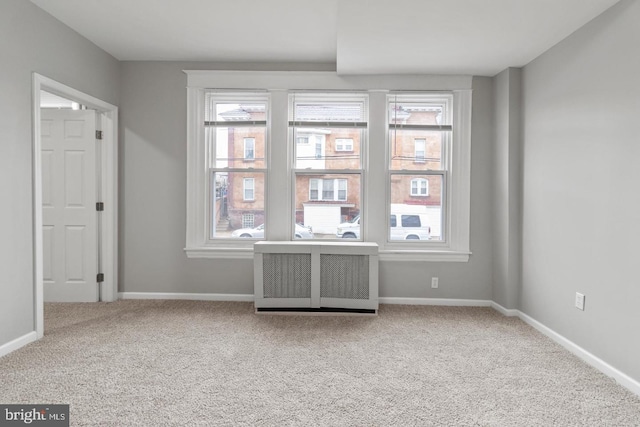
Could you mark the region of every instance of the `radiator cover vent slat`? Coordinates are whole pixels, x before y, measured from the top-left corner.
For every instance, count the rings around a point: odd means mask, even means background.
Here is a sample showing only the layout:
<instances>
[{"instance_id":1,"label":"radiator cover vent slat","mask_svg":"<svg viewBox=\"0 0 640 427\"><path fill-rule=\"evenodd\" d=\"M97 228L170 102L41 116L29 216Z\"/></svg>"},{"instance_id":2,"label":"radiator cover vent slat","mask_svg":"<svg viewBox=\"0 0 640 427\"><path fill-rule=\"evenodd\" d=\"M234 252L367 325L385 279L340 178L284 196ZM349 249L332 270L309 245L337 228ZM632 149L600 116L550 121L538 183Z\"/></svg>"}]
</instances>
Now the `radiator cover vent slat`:
<instances>
[{"instance_id":1,"label":"radiator cover vent slat","mask_svg":"<svg viewBox=\"0 0 640 427\"><path fill-rule=\"evenodd\" d=\"M369 256L363 255L346 255L322 254L320 257L320 297L326 298L369 299Z\"/></svg>"},{"instance_id":2,"label":"radiator cover vent slat","mask_svg":"<svg viewBox=\"0 0 640 427\"><path fill-rule=\"evenodd\" d=\"M310 298L311 294L311 254L264 254L263 264L264 286L264 298Z\"/></svg>"}]
</instances>

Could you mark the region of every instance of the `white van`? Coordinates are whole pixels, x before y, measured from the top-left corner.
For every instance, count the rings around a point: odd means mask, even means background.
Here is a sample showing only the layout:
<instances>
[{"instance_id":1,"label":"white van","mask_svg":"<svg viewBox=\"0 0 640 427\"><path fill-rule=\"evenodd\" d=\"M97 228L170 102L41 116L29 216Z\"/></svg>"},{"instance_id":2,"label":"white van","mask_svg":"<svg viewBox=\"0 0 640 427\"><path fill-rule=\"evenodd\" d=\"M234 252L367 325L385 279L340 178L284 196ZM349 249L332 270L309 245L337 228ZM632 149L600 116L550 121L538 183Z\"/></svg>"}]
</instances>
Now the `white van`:
<instances>
[{"instance_id":1,"label":"white van","mask_svg":"<svg viewBox=\"0 0 640 427\"><path fill-rule=\"evenodd\" d=\"M429 240L431 231L428 221L428 217L425 213L401 212L392 212L390 216L390 240ZM337 228L337 237L346 238L360 238L360 217L359 215L349 222L341 223Z\"/></svg>"},{"instance_id":2,"label":"white van","mask_svg":"<svg viewBox=\"0 0 640 427\"><path fill-rule=\"evenodd\" d=\"M390 240L430 240L431 227L428 224L428 219L426 213L415 213L404 212L400 213L391 213L390 218Z\"/></svg>"}]
</instances>

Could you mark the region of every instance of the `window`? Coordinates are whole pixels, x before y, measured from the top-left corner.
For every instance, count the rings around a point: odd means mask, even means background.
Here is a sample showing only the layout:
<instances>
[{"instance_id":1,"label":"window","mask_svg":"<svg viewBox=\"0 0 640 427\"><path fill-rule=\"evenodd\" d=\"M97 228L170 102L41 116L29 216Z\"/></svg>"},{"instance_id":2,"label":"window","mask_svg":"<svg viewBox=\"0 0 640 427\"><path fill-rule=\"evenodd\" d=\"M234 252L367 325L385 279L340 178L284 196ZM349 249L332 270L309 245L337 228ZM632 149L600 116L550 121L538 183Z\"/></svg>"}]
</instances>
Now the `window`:
<instances>
[{"instance_id":1,"label":"window","mask_svg":"<svg viewBox=\"0 0 640 427\"><path fill-rule=\"evenodd\" d=\"M234 231L243 228L251 228L256 223L263 223L265 218L265 194L267 162L265 157L267 141L267 123L269 100L268 94L251 92L233 93L224 91L204 90L200 99L202 107L202 164L206 165L205 173L209 178L201 183L203 193L207 194L206 211L208 216L205 227L206 237L204 243L227 240L231 241L241 236ZM254 238L264 238L253 235Z\"/></svg>"},{"instance_id":2,"label":"window","mask_svg":"<svg viewBox=\"0 0 640 427\"><path fill-rule=\"evenodd\" d=\"M187 70L187 227L185 251L188 257L252 258L255 239L286 240L298 238L339 240L345 236L377 243L381 261L467 261L469 257L470 183L471 76L378 76L372 89L370 79L356 76L347 79L330 72L240 72ZM352 218L361 218L360 223L348 223Z\"/></svg>"},{"instance_id":3,"label":"window","mask_svg":"<svg viewBox=\"0 0 640 427\"><path fill-rule=\"evenodd\" d=\"M309 200L334 201L347 201L347 179L323 179L311 178L309 181Z\"/></svg>"},{"instance_id":4,"label":"window","mask_svg":"<svg viewBox=\"0 0 640 427\"><path fill-rule=\"evenodd\" d=\"M362 180L364 170L361 152L365 143L368 112L368 98L366 94L348 93L336 94L294 93L289 96L289 116L290 138L294 138L297 144L289 144L296 150L293 154L294 163L293 168L295 188L293 192L294 217L296 222L312 229L314 238L331 239L343 238L338 231L340 225L348 219L361 214L362 204ZM311 148L297 142L302 136L310 138ZM358 232L357 234L362 239L362 234Z\"/></svg>"},{"instance_id":5,"label":"window","mask_svg":"<svg viewBox=\"0 0 640 427\"><path fill-rule=\"evenodd\" d=\"M255 138L251 138L247 137L248 138L244 138L244 159L247 160L255 160Z\"/></svg>"},{"instance_id":6,"label":"window","mask_svg":"<svg viewBox=\"0 0 640 427\"><path fill-rule=\"evenodd\" d=\"M344 138L338 138L340 139L336 139L335 146L335 151L353 151L353 141L352 139Z\"/></svg>"},{"instance_id":7,"label":"window","mask_svg":"<svg viewBox=\"0 0 640 427\"><path fill-rule=\"evenodd\" d=\"M417 138L414 140L415 150L415 154L414 156L415 162L424 163L425 161L426 139L421 138Z\"/></svg>"},{"instance_id":8,"label":"window","mask_svg":"<svg viewBox=\"0 0 640 427\"><path fill-rule=\"evenodd\" d=\"M428 196L429 194L428 187L429 183L427 179L421 178L411 179L411 196Z\"/></svg>"},{"instance_id":9,"label":"window","mask_svg":"<svg viewBox=\"0 0 640 427\"><path fill-rule=\"evenodd\" d=\"M253 178L244 178L243 183L243 197L245 201L251 201L255 200L254 194L255 188L255 179Z\"/></svg>"},{"instance_id":10,"label":"window","mask_svg":"<svg viewBox=\"0 0 640 427\"><path fill-rule=\"evenodd\" d=\"M401 215L401 221L402 227L422 227L421 223L420 216L418 215Z\"/></svg>"},{"instance_id":11,"label":"window","mask_svg":"<svg viewBox=\"0 0 640 427\"><path fill-rule=\"evenodd\" d=\"M254 223L255 225L254 218L255 218L253 213L242 214L242 228L254 228Z\"/></svg>"},{"instance_id":12,"label":"window","mask_svg":"<svg viewBox=\"0 0 640 427\"><path fill-rule=\"evenodd\" d=\"M424 233L415 234L408 231L403 234L390 230L388 240L406 240L407 244L443 243L447 241L448 212L445 197L449 190L447 186L451 175L450 165L447 161L452 147L452 113L453 95L416 95L396 95L388 97L389 142L390 158L389 170L390 198L389 202L391 214L400 214L402 227L424 227Z\"/></svg>"}]
</instances>

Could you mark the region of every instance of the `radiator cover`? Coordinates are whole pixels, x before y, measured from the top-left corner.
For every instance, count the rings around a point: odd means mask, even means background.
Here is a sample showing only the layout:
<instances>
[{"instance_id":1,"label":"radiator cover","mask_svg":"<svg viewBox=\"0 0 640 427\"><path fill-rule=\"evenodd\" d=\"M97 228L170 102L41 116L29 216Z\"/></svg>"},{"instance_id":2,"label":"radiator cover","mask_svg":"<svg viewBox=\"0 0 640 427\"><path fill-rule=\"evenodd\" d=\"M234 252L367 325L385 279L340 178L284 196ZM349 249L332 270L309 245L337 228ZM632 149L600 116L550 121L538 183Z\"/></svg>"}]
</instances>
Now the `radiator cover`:
<instances>
[{"instance_id":1,"label":"radiator cover","mask_svg":"<svg viewBox=\"0 0 640 427\"><path fill-rule=\"evenodd\" d=\"M276 242L262 241L254 244L254 293L256 309L267 308L289 308L312 309L332 308L378 310L378 247L376 243L354 242Z\"/></svg>"}]
</instances>

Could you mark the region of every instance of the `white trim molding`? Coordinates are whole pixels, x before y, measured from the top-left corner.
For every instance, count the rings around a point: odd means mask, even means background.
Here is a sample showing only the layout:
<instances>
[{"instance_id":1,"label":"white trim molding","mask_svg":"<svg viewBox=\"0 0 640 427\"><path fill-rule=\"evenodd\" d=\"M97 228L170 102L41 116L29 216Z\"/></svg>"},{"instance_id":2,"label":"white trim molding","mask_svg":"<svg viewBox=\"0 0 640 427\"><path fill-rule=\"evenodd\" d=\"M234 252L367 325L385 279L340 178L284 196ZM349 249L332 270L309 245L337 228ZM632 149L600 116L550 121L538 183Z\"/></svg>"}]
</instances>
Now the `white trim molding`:
<instances>
[{"instance_id":1,"label":"white trim molding","mask_svg":"<svg viewBox=\"0 0 640 427\"><path fill-rule=\"evenodd\" d=\"M506 316L510 316L517 317L538 331L551 339L582 360L604 374L612 378L619 384L640 397L640 382L634 379L578 345L521 311L516 309L508 309L491 300L491 307Z\"/></svg>"},{"instance_id":2,"label":"white trim molding","mask_svg":"<svg viewBox=\"0 0 640 427\"><path fill-rule=\"evenodd\" d=\"M263 99L268 104L266 161L265 218L266 240L292 240L295 220L293 207L296 176L312 173L303 169L295 169L294 144L290 127L290 94L311 99L333 99L339 91L344 99L361 98L365 105L368 130L361 159L361 168L343 171L331 169L331 173L347 173L360 174L364 241L378 243L382 261L397 261L468 262L470 255L470 168L472 96L472 76L391 75L369 76L341 76L334 72L246 71L212 70L183 70L187 77L187 176L185 253L188 258L251 259L253 240L229 238L211 239L211 171L218 169L209 167L212 147L204 140L205 93L216 90L218 100L248 100ZM446 204L445 241L404 242L388 240L388 217L383 213L389 210L390 192L385 174L371 173L388 167L388 150L385 143L388 133L388 105L387 96L396 92L398 96L446 101L451 124L455 129L447 144L451 146L447 158L446 193L443 197Z\"/></svg>"},{"instance_id":3,"label":"white trim molding","mask_svg":"<svg viewBox=\"0 0 640 427\"><path fill-rule=\"evenodd\" d=\"M254 294L220 294L198 293L167 293L145 292L119 292L119 298L123 300L184 300L207 301L224 301L247 302L254 302Z\"/></svg>"},{"instance_id":4,"label":"white trim molding","mask_svg":"<svg viewBox=\"0 0 640 427\"><path fill-rule=\"evenodd\" d=\"M100 192L105 207L102 218L102 237L101 241L102 271L106 278L100 286L100 301L113 301L117 300L118 256L118 119L118 107L39 74L33 73L32 115L33 199L33 243L34 247L33 258L35 328L38 339L44 335L44 324L43 251L43 239L42 232L43 216L42 212L41 131L40 92L44 90L79 103L97 111L101 114L103 136L100 155L101 161L100 167L102 175Z\"/></svg>"},{"instance_id":5,"label":"white trim molding","mask_svg":"<svg viewBox=\"0 0 640 427\"><path fill-rule=\"evenodd\" d=\"M39 337L35 331L32 331L5 344L0 347L0 358L26 345L36 341Z\"/></svg>"},{"instance_id":6,"label":"white trim molding","mask_svg":"<svg viewBox=\"0 0 640 427\"><path fill-rule=\"evenodd\" d=\"M449 306L472 307L490 307L492 302L493 301L487 300L463 299L426 298L413 298L391 297L379 297L379 304L402 305L414 305L437 306Z\"/></svg>"},{"instance_id":7,"label":"white trim molding","mask_svg":"<svg viewBox=\"0 0 640 427\"><path fill-rule=\"evenodd\" d=\"M502 314L507 317L519 317L521 313L519 310L515 309L508 309L499 304L494 301L491 301L491 307Z\"/></svg>"}]
</instances>

